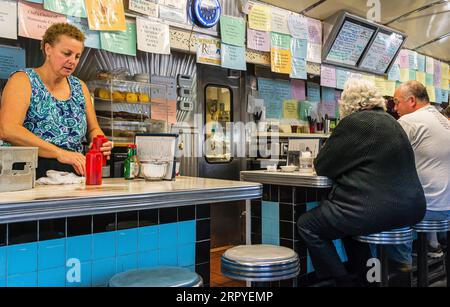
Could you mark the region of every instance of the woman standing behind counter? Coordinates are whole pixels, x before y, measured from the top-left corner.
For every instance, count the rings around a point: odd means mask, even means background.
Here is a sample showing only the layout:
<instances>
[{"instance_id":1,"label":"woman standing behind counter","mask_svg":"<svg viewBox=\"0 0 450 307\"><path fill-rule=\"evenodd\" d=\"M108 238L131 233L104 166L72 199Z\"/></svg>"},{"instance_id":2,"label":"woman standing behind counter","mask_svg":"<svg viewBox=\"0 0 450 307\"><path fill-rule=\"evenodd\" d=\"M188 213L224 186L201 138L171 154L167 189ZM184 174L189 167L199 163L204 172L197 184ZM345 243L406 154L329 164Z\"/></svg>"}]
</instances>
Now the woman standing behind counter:
<instances>
[{"instance_id":1,"label":"woman standing behind counter","mask_svg":"<svg viewBox=\"0 0 450 307\"><path fill-rule=\"evenodd\" d=\"M104 135L98 124L88 89L85 83L72 75L78 64L84 48L85 35L77 27L64 23L60 23L50 26L45 33L41 42L41 48L45 58L44 64L37 68L29 68L12 74L4 89L1 102L0 115L0 138L16 146L29 146L38 147L39 151L38 167L36 171L36 178L44 177L47 170L75 172L83 177L85 173L85 157L82 153L82 142L85 135L90 143L96 135ZM104 155L110 157L113 142L108 141L100 148Z\"/></svg>"}]
</instances>

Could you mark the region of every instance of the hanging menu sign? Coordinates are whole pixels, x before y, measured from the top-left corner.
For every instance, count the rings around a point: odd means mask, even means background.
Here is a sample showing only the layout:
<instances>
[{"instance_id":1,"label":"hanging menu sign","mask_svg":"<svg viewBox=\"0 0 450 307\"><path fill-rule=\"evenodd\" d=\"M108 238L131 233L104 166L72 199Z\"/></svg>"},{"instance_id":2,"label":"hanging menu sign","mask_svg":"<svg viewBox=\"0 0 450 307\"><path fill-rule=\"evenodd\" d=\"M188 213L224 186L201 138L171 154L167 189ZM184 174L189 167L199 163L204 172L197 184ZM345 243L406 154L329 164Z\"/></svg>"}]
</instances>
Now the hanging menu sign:
<instances>
[{"instance_id":1,"label":"hanging menu sign","mask_svg":"<svg viewBox=\"0 0 450 307\"><path fill-rule=\"evenodd\" d=\"M249 28L247 30L247 46L248 48L256 50L265 52L269 52L270 50L270 37L269 32L266 32L254 30L253 30Z\"/></svg>"},{"instance_id":2,"label":"hanging menu sign","mask_svg":"<svg viewBox=\"0 0 450 307\"><path fill-rule=\"evenodd\" d=\"M127 27L125 19L124 5L122 0L85 0L86 10L90 29L94 30L111 31L123 31L127 30Z\"/></svg>"},{"instance_id":3,"label":"hanging menu sign","mask_svg":"<svg viewBox=\"0 0 450 307\"><path fill-rule=\"evenodd\" d=\"M11 39L17 39L17 2L13 1L2 1L0 4L0 37Z\"/></svg>"},{"instance_id":4,"label":"hanging menu sign","mask_svg":"<svg viewBox=\"0 0 450 307\"><path fill-rule=\"evenodd\" d=\"M13 47L0 45L0 79L8 79L11 73L21 69L25 68L25 50L20 48Z\"/></svg>"},{"instance_id":5,"label":"hanging menu sign","mask_svg":"<svg viewBox=\"0 0 450 307\"><path fill-rule=\"evenodd\" d=\"M385 73L387 69L397 53L403 41L403 37L399 34L393 33L389 35L381 32L379 32L376 37L369 49L360 66L362 68L368 69L376 72L381 74Z\"/></svg>"},{"instance_id":6,"label":"hanging menu sign","mask_svg":"<svg viewBox=\"0 0 450 307\"><path fill-rule=\"evenodd\" d=\"M158 9L158 4L151 2L147 0L128 0L128 6L129 10L136 12L153 17L157 18L159 10Z\"/></svg>"},{"instance_id":7,"label":"hanging menu sign","mask_svg":"<svg viewBox=\"0 0 450 307\"><path fill-rule=\"evenodd\" d=\"M170 54L170 36L169 25L158 22L151 21L147 19L138 17L136 20L137 32L137 45L138 49L149 53L166 54Z\"/></svg>"},{"instance_id":8,"label":"hanging menu sign","mask_svg":"<svg viewBox=\"0 0 450 307\"><path fill-rule=\"evenodd\" d=\"M69 16L87 18L86 13L84 1L80 0L44 0L44 9L48 10Z\"/></svg>"},{"instance_id":9,"label":"hanging menu sign","mask_svg":"<svg viewBox=\"0 0 450 307\"><path fill-rule=\"evenodd\" d=\"M363 52L370 40L375 30L350 21L346 20L343 25L332 46L326 58L327 61L355 66L360 58Z\"/></svg>"}]
</instances>

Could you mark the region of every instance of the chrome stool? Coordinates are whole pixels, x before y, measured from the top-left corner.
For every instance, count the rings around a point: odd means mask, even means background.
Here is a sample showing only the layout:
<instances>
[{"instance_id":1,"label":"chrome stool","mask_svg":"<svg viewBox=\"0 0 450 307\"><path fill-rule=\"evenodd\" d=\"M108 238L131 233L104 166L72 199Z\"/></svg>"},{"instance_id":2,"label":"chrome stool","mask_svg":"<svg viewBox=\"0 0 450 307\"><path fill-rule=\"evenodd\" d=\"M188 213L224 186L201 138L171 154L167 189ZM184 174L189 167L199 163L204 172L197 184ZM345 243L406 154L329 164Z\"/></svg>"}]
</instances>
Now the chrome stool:
<instances>
[{"instance_id":1,"label":"chrome stool","mask_svg":"<svg viewBox=\"0 0 450 307\"><path fill-rule=\"evenodd\" d=\"M385 249L385 245L395 245L409 243L413 241L413 230L409 227L405 227L407 228L402 228L368 235L360 236L355 237L354 239L361 242L373 244L377 245L377 251L381 266L381 280L380 287L387 287L389 282L387 254Z\"/></svg>"},{"instance_id":2,"label":"chrome stool","mask_svg":"<svg viewBox=\"0 0 450 307\"><path fill-rule=\"evenodd\" d=\"M450 220L442 220L438 221L430 220L424 220L412 227L417 233L418 237L417 244L418 242L417 251L417 287L428 287L428 260L427 256L428 250L428 246L426 237L426 233L435 232L447 232L447 247L445 253L445 262L447 281L447 287L450 287L450 283L449 279L450 273L450 260L448 240L450 231Z\"/></svg>"},{"instance_id":3,"label":"chrome stool","mask_svg":"<svg viewBox=\"0 0 450 307\"><path fill-rule=\"evenodd\" d=\"M259 245L241 245L229 249L221 256L221 271L223 275L232 279L254 282L264 282L277 281L295 278L300 272L298 255L292 249L285 247L273 245L257 244Z\"/></svg>"},{"instance_id":4,"label":"chrome stool","mask_svg":"<svg viewBox=\"0 0 450 307\"><path fill-rule=\"evenodd\" d=\"M177 267L157 267L153 268L133 270L117 274L112 277L109 282L109 287L199 287L203 286L203 281L200 275L185 268Z\"/></svg>"}]
</instances>

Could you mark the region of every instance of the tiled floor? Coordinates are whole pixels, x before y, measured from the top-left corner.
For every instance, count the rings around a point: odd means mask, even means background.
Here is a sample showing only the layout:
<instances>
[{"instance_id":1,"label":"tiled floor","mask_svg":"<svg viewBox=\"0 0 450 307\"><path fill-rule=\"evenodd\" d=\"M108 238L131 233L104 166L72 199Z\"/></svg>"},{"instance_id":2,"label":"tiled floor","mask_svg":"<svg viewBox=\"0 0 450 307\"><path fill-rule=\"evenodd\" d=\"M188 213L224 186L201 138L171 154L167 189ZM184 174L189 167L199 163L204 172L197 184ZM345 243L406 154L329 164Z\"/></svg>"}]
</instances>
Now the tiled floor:
<instances>
[{"instance_id":1,"label":"tiled floor","mask_svg":"<svg viewBox=\"0 0 450 307\"><path fill-rule=\"evenodd\" d=\"M246 283L242 281L233 280L226 277L221 274L220 265L220 258L223 253L227 249L231 247L226 247L222 249L217 249L211 250L210 257L210 287L245 287Z\"/></svg>"}]
</instances>

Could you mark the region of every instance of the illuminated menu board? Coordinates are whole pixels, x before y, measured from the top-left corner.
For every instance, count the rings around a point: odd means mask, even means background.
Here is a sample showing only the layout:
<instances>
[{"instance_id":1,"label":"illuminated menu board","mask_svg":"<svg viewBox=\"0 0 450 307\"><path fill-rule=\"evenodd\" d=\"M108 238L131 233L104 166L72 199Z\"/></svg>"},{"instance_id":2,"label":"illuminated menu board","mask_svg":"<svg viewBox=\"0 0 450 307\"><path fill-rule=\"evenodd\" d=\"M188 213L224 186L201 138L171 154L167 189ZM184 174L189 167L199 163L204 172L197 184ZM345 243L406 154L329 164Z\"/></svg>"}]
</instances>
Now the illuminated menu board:
<instances>
[{"instance_id":1,"label":"illuminated menu board","mask_svg":"<svg viewBox=\"0 0 450 307\"><path fill-rule=\"evenodd\" d=\"M352 66L356 66L359 60L370 41L377 27L370 27L369 25L363 24L346 19L343 24L332 45L326 57L326 60L338 64L344 64Z\"/></svg>"},{"instance_id":2,"label":"illuminated menu board","mask_svg":"<svg viewBox=\"0 0 450 307\"><path fill-rule=\"evenodd\" d=\"M394 59L403 42L404 39L402 35L396 33L380 31L377 34L372 44L369 48L360 65L360 67L366 69L382 74L386 72L390 64Z\"/></svg>"}]
</instances>

